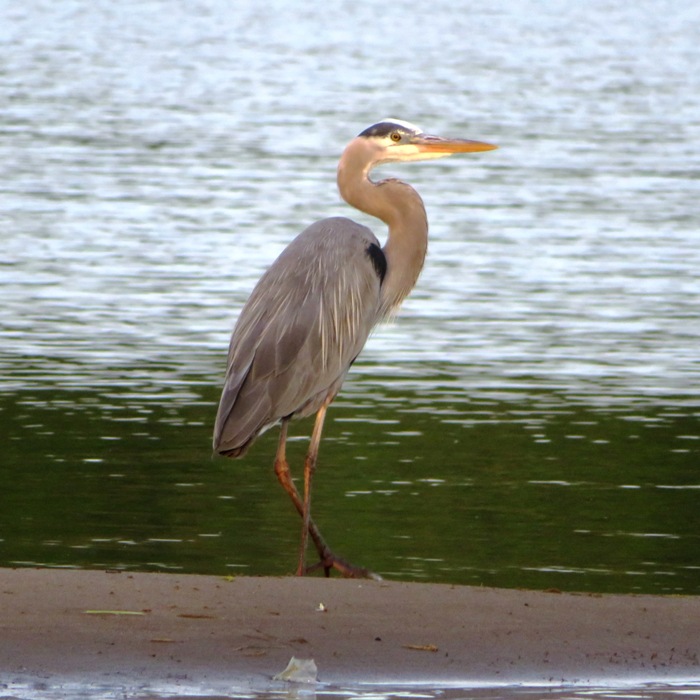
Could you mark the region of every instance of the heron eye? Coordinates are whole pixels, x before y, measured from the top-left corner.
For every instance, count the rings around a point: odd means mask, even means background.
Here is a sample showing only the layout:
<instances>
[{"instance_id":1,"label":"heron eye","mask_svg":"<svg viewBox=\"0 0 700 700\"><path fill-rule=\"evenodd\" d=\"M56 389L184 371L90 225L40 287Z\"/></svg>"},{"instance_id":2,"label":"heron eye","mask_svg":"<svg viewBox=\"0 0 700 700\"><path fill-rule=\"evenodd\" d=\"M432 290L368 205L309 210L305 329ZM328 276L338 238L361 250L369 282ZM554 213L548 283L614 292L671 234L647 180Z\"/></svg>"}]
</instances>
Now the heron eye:
<instances>
[{"instance_id":1,"label":"heron eye","mask_svg":"<svg viewBox=\"0 0 700 700\"><path fill-rule=\"evenodd\" d=\"M397 142L401 141L401 135L400 133L395 131L396 132L392 132L390 137L392 141Z\"/></svg>"}]
</instances>

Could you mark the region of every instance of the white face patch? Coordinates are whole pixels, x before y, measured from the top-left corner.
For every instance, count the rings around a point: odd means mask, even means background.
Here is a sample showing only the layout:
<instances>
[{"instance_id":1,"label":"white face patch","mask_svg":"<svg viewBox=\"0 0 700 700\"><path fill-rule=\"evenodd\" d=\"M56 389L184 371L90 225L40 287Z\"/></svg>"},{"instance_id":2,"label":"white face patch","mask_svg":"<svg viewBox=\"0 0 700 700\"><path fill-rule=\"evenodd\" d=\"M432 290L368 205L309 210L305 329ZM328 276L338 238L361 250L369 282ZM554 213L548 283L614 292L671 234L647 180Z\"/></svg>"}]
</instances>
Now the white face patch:
<instances>
[{"instance_id":1,"label":"white face patch","mask_svg":"<svg viewBox=\"0 0 700 700\"><path fill-rule=\"evenodd\" d=\"M389 117L381 120L381 122L394 124L407 130L419 134L424 133L422 129L416 125L404 120Z\"/></svg>"},{"instance_id":2,"label":"white face patch","mask_svg":"<svg viewBox=\"0 0 700 700\"><path fill-rule=\"evenodd\" d=\"M373 167L383 163L421 161L442 158L449 156L451 152L434 149L429 149L424 146L429 138L420 127L407 121L393 118L386 118L361 132L358 138L363 139L368 139L374 151L370 159L368 171Z\"/></svg>"}]
</instances>

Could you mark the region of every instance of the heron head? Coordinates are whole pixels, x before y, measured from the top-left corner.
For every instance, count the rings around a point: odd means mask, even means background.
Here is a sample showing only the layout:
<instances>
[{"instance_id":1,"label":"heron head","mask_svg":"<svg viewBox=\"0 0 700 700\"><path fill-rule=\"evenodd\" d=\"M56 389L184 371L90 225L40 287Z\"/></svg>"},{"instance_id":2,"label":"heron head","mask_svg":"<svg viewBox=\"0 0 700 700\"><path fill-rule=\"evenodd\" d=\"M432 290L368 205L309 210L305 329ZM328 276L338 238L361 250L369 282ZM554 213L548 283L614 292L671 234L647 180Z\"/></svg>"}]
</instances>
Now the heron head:
<instances>
[{"instance_id":1,"label":"heron head","mask_svg":"<svg viewBox=\"0 0 700 700\"><path fill-rule=\"evenodd\" d=\"M364 130L358 135L358 139L366 139L374 148L376 153L375 163L418 161L441 158L457 153L486 151L496 149L495 145L473 140L445 138L424 133L418 126L402 120L391 118L386 118Z\"/></svg>"}]
</instances>

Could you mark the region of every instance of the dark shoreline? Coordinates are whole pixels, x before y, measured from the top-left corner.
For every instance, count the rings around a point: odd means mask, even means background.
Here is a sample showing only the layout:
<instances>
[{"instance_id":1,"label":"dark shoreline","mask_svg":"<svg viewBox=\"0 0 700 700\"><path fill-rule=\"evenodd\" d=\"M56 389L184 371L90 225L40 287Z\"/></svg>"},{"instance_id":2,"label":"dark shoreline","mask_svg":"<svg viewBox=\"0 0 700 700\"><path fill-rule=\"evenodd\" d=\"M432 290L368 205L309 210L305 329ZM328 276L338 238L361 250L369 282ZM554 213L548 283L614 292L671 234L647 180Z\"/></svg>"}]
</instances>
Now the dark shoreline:
<instances>
[{"instance_id":1,"label":"dark shoreline","mask_svg":"<svg viewBox=\"0 0 700 700\"><path fill-rule=\"evenodd\" d=\"M527 683L545 686L700 682L700 597L672 596L571 594L425 584L313 578L222 578L205 576L52 569L0 569L0 679L4 683L93 683L100 686L159 687L240 687L262 690L270 686L273 676L283 670L292 656L315 659L319 682L341 686L410 683L470 687Z\"/></svg>"}]
</instances>

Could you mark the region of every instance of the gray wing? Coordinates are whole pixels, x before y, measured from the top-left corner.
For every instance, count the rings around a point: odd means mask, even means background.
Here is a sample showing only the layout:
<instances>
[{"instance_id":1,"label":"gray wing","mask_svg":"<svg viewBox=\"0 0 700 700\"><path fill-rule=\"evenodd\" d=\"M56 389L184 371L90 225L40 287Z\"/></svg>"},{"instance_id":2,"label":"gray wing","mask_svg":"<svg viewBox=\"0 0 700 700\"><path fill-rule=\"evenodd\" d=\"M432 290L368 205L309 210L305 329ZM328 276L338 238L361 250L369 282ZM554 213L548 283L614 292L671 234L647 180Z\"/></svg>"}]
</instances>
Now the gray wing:
<instances>
[{"instance_id":1,"label":"gray wing","mask_svg":"<svg viewBox=\"0 0 700 700\"><path fill-rule=\"evenodd\" d=\"M226 379L216 419L213 445L215 451L235 457L241 456L259 433L286 417L308 415L318 410L323 402L337 394L351 364L361 350L378 317L380 288L385 268L385 261L377 240L369 229L348 219L338 217L317 222L305 230L289 245L261 278L241 312L231 338Z\"/></svg>"}]
</instances>

